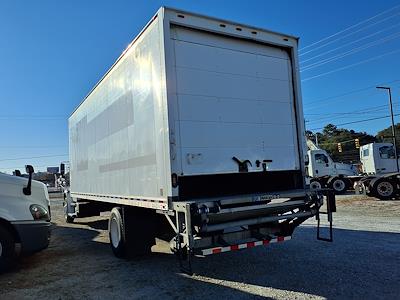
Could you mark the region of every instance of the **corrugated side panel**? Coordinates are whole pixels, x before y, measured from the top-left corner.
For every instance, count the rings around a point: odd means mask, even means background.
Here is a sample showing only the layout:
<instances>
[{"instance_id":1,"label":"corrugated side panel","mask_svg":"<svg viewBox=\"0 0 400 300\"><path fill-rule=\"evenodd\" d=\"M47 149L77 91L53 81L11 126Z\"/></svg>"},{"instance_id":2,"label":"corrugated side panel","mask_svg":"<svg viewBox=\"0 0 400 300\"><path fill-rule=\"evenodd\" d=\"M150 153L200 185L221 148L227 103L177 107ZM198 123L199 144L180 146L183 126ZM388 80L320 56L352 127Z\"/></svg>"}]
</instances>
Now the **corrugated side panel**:
<instances>
[{"instance_id":1,"label":"corrugated side panel","mask_svg":"<svg viewBox=\"0 0 400 300\"><path fill-rule=\"evenodd\" d=\"M177 95L179 110L179 116L176 125L180 130L180 140L182 167L184 175L211 174L238 172L238 164L231 158L235 156L240 160L249 160L253 166L248 165L250 171L262 171L262 165L257 166L255 161L272 160L268 165L269 171L286 170L300 170L295 118L291 60L288 52L280 48L249 41L172 25L171 34L175 55L175 69L177 81Z\"/></svg>"},{"instance_id":2,"label":"corrugated side panel","mask_svg":"<svg viewBox=\"0 0 400 300\"><path fill-rule=\"evenodd\" d=\"M147 29L73 114L69 121L71 172L71 192L76 193L86 193L98 195L109 195L130 196L139 198L166 199L166 184L165 163L163 147L165 132L163 128L164 115L161 77L162 78L161 60L160 29L157 18Z\"/></svg>"}]
</instances>

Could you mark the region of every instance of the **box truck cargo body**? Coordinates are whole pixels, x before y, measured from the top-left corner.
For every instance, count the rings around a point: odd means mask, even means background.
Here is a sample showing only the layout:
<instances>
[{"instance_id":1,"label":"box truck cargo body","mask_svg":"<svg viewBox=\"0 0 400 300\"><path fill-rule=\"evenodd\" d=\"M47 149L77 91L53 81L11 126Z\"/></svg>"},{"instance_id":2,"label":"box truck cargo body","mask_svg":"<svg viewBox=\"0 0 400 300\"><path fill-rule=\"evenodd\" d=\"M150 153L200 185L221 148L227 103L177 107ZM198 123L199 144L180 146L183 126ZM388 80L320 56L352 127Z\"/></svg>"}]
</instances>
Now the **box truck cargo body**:
<instances>
[{"instance_id":1,"label":"box truck cargo body","mask_svg":"<svg viewBox=\"0 0 400 300\"><path fill-rule=\"evenodd\" d=\"M213 247L232 245L231 240L239 238L252 241L257 237L272 240L278 236L290 236L294 228L304 220L316 214L321 204L321 196L307 193L304 182L304 130L297 56L297 38L251 27L162 7L69 118L71 184L66 203L66 216L70 218L79 217L79 206L88 205L96 206L111 205L123 219L153 220L157 227L142 223L143 227L151 227L150 236L164 227L172 228L176 251L183 249L191 251ZM113 241L112 230L121 225L111 213L110 236ZM131 231L131 237L138 234L136 229ZM157 221L160 216L167 224ZM139 217L154 213L153 217ZM239 226L239 231L231 230Z\"/></svg>"}]
</instances>

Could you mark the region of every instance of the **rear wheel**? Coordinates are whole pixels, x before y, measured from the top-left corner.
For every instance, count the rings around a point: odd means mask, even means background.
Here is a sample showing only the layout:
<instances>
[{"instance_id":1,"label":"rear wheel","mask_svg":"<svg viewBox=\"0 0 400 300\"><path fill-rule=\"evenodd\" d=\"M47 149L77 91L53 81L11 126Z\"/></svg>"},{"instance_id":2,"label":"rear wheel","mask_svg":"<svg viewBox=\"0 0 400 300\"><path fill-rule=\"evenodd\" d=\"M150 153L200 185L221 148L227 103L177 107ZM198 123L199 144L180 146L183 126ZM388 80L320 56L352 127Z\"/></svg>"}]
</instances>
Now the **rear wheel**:
<instances>
[{"instance_id":1,"label":"rear wheel","mask_svg":"<svg viewBox=\"0 0 400 300\"><path fill-rule=\"evenodd\" d=\"M376 182L371 182L372 188L372 195L380 199L381 200L388 200L393 198L395 192L395 188L394 184L390 181L386 179L382 178L375 181Z\"/></svg>"},{"instance_id":2,"label":"rear wheel","mask_svg":"<svg viewBox=\"0 0 400 300\"><path fill-rule=\"evenodd\" d=\"M15 240L13 234L6 228L2 226L0 226L0 273L1 273L8 270L15 262L16 257L15 244Z\"/></svg>"},{"instance_id":3,"label":"rear wheel","mask_svg":"<svg viewBox=\"0 0 400 300\"><path fill-rule=\"evenodd\" d=\"M124 230L125 230L120 208L113 208L110 215L109 220L109 234L110 244L113 252L116 257L123 258L126 256L126 242Z\"/></svg>"},{"instance_id":4,"label":"rear wheel","mask_svg":"<svg viewBox=\"0 0 400 300\"><path fill-rule=\"evenodd\" d=\"M154 231L155 222L153 214L149 210L145 209L129 207L124 207L122 208L113 208L109 220L109 232L110 244L114 255L120 258L126 258L144 255L151 253L151 248L155 243L155 229Z\"/></svg>"},{"instance_id":5,"label":"rear wheel","mask_svg":"<svg viewBox=\"0 0 400 300\"><path fill-rule=\"evenodd\" d=\"M322 185L318 180L314 179L315 180L311 180L310 185L310 189L313 190L321 190L322 186Z\"/></svg>"},{"instance_id":6,"label":"rear wheel","mask_svg":"<svg viewBox=\"0 0 400 300\"><path fill-rule=\"evenodd\" d=\"M345 192L347 189L347 183L345 179L338 177L334 177L334 178L330 180L329 185L330 188L333 189L336 194L340 194Z\"/></svg>"}]
</instances>

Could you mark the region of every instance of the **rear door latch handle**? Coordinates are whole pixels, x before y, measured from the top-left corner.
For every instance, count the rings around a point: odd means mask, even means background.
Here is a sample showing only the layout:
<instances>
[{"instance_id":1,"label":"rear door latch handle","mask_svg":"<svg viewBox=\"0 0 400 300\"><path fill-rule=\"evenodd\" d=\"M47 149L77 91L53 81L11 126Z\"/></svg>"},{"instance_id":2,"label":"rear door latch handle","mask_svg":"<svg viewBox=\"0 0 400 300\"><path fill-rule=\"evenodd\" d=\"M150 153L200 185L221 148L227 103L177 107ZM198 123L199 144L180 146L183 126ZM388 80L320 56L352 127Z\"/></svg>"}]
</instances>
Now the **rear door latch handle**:
<instances>
[{"instance_id":1,"label":"rear door latch handle","mask_svg":"<svg viewBox=\"0 0 400 300\"><path fill-rule=\"evenodd\" d=\"M232 160L233 160L238 164L239 168L239 172L248 172L248 163L252 168L252 163L248 160L246 160L242 161L238 159L238 158L234 156L233 158L232 156Z\"/></svg>"}]
</instances>

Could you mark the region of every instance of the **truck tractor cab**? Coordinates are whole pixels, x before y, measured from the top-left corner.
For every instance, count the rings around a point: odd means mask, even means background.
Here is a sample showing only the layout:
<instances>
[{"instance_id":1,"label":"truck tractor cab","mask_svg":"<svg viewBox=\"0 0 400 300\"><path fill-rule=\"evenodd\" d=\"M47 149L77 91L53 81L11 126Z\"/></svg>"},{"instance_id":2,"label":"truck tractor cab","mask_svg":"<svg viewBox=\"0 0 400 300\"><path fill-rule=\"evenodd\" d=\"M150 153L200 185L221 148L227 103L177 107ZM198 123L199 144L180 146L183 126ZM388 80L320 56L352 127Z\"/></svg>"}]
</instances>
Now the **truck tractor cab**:
<instances>
[{"instance_id":1,"label":"truck tractor cab","mask_svg":"<svg viewBox=\"0 0 400 300\"><path fill-rule=\"evenodd\" d=\"M320 177L329 175L330 176L335 175L352 176L357 175L357 171L355 167L349 164L341 163L334 162L326 151L321 149L322 150L308 150L309 161L308 172L309 177Z\"/></svg>"},{"instance_id":2,"label":"truck tractor cab","mask_svg":"<svg viewBox=\"0 0 400 300\"><path fill-rule=\"evenodd\" d=\"M398 172L397 167L395 153L394 148L392 143L370 143L360 147L360 158L362 165L362 169L363 173L370 175L388 174L389 173Z\"/></svg>"},{"instance_id":3,"label":"truck tractor cab","mask_svg":"<svg viewBox=\"0 0 400 300\"><path fill-rule=\"evenodd\" d=\"M307 175L311 177L310 182L310 188L316 190L325 187L331 188L338 194L345 192L351 185L350 180L346 177L350 176L354 176L358 174L357 170L355 166L349 164L341 163L334 162L327 152L322 149L313 149L307 151L308 157Z\"/></svg>"},{"instance_id":4,"label":"truck tractor cab","mask_svg":"<svg viewBox=\"0 0 400 300\"><path fill-rule=\"evenodd\" d=\"M26 178L19 176L14 176L0 173L0 273L10 268L20 254L30 254L46 248L49 244L50 228L50 203L46 185L38 181L32 180L32 175L34 171L32 166L29 165L25 168L30 178ZM14 174L20 175L19 171Z\"/></svg>"}]
</instances>

